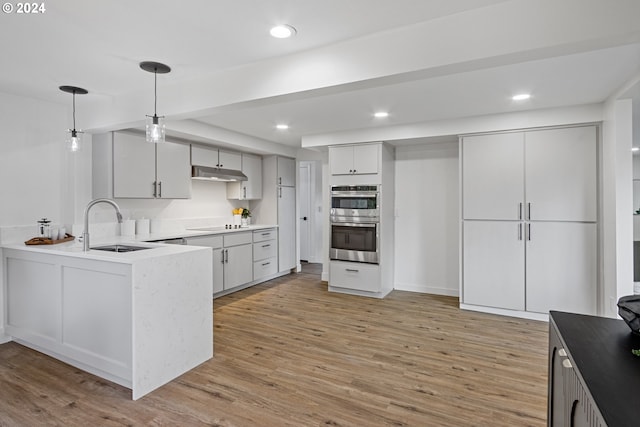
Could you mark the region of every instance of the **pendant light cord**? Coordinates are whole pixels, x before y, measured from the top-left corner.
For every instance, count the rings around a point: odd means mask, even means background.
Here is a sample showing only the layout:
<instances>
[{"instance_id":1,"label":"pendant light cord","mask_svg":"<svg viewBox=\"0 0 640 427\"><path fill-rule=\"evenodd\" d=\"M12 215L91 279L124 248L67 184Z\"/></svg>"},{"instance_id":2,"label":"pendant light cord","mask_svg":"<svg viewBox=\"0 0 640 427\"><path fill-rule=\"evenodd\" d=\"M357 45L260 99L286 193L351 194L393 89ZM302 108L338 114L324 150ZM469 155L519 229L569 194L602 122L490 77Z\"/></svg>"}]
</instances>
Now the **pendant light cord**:
<instances>
[{"instance_id":1,"label":"pendant light cord","mask_svg":"<svg viewBox=\"0 0 640 427\"><path fill-rule=\"evenodd\" d=\"M157 116L157 68L155 68L154 71L154 116Z\"/></svg>"},{"instance_id":2,"label":"pendant light cord","mask_svg":"<svg viewBox=\"0 0 640 427\"><path fill-rule=\"evenodd\" d=\"M75 97L76 93L74 89L73 94L73 129L75 132L76 128L75 113L76 109L75 102Z\"/></svg>"}]
</instances>

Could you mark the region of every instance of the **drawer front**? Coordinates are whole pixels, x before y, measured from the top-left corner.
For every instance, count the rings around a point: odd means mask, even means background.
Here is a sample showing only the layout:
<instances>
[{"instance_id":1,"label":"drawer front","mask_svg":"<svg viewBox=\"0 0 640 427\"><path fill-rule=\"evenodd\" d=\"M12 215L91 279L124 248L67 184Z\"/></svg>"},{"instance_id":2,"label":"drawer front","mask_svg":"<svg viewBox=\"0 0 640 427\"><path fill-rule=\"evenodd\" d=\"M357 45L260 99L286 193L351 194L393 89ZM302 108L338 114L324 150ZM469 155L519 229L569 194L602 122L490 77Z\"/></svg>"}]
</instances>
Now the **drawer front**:
<instances>
[{"instance_id":1,"label":"drawer front","mask_svg":"<svg viewBox=\"0 0 640 427\"><path fill-rule=\"evenodd\" d=\"M227 247L240 245L245 244L252 243L252 233L248 232L241 232L239 233L233 233L225 235L223 237L224 246Z\"/></svg>"},{"instance_id":2,"label":"drawer front","mask_svg":"<svg viewBox=\"0 0 640 427\"><path fill-rule=\"evenodd\" d=\"M256 242L260 242L268 240L272 240L277 238L277 230L275 229L265 229L263 230L257 230L253 232L253 241Z\"/></svg>"},{"instance_id":3,"label":"drawer front","mask_svg":"<svg viewBox=\"0 0 640 427\"><path fill-rule=\"evenodd\" d=\"M268 241L264 241L253 244L253 257L254 261L262 260L265 259L277 256L277 247L276 240L272 240Z\"/></svg>"},{"instance_id":4,"label":"drawer front","mask_svg":"<svg viewBox=\"0 0 640 427\"><path fill-rule=\"evenodd\" d=\"M214 248L221 248L223 245L223 240L222 236L218 235L211 235L207 236L199 236L186 238L187 245L198 246L202 246Z\"/></svg>"},{"instance_id":5,"label":"drawer front","mask_svg":"<svg viewBox=\"0 0 640 427\"><path fill-rule=\"evenodd\" d=\"M261 278L269 276L277 273L277 258L275 257L264 259L264 260L254 262L254 280L258 280Z\"/></svg>"},{"instance_id":6,"label":"drawer front","mask_svg":"<svg viewBox=\"0 0 640 427\"><path fill-rule=\"evenodd\" d=\"M333 287L337 287L356 290L372 292L380 292L381 288L380 270L378 265L370 264L335 261L330 261L330 272L329 285Z\"/></svg>"}]
</instances>

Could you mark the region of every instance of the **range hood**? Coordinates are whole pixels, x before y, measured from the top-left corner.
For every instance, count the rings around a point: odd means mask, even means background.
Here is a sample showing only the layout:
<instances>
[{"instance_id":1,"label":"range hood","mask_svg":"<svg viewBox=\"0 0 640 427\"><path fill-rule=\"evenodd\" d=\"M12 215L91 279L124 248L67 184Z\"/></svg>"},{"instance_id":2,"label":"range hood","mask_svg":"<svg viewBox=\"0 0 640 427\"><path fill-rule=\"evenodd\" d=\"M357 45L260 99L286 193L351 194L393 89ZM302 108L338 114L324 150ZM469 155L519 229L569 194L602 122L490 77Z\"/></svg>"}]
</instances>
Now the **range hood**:
<instances>
[{"instance_id":1,"label":"range hood","mask_svg":"<svg viewBox=\"0 0 640 427\"><path fill-rule=\"evenodd\" d=\"M192 166L192 179L225 182L247 181L249 179L242 172L237 170L225 169L203 166Z\"/></svg>"}]
</instances>

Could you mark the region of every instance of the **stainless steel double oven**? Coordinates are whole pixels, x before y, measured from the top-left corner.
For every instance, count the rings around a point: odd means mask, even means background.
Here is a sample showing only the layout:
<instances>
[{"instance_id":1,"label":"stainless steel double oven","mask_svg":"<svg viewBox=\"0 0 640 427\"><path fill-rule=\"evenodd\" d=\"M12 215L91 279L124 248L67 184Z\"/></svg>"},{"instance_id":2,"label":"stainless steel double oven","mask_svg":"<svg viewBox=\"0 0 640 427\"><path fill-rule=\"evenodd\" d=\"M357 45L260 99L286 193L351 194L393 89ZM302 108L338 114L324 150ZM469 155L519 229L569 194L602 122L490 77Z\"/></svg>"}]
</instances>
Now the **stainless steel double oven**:
<instances>
[{"instance_id":1,"label":"stainless steel double oven","mask_svg":"<svg viewBox=\"0 0 640 427\"><path fill-rule=\"evenodd\" d=\"M330 259L379 264L379 248L380 218L379 205L380 187L376 185L359 185L357 186L331 186L331 200L330 221L331 225L330 242Z\"/></svg>"}]
</instances>

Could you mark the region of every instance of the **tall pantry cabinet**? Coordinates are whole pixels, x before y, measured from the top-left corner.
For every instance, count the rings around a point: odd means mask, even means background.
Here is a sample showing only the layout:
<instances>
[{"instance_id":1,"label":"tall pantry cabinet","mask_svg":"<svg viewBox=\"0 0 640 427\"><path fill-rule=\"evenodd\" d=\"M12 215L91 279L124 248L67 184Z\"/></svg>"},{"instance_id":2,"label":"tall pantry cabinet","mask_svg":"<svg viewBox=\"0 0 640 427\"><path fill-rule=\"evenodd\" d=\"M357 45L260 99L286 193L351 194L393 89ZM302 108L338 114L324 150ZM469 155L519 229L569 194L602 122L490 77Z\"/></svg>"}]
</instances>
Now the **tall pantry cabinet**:
<instances>
[{"instance_id":1,"label":"tall pantry cabinet","mask_svg":"<svg viewBox=\"0 0 640 427\"><path fill-rule=\"evenodd\" d=\"M265 224L278 224L278 272L286 272L296 267L297 259L296 228L297 224L296 215L296 159L278 156L263 157L262 166L263 193L262 198L251 203L252 214L258 222Z\"/></svg>"},{"instance_id":2,"label":"tall pantry cabinet","mask_svg":"<svg viewBox=\"0 0 640 427\"><path fill-rule=\"evenodd\" d=\"M596 314L597 308L597 126L583 126L461 137L462 226L461 307L475 309L485 308L544 314L551 310Z\"/></svg>"}]
</instances>

